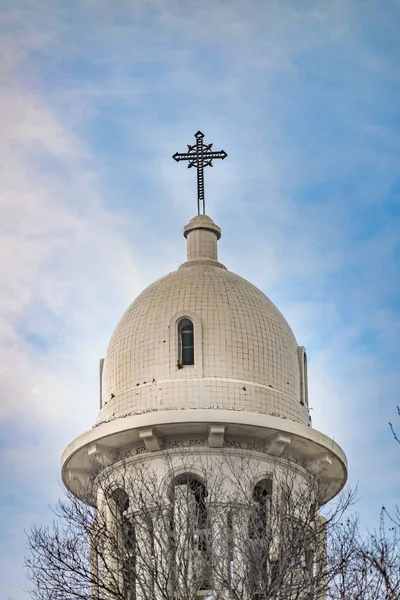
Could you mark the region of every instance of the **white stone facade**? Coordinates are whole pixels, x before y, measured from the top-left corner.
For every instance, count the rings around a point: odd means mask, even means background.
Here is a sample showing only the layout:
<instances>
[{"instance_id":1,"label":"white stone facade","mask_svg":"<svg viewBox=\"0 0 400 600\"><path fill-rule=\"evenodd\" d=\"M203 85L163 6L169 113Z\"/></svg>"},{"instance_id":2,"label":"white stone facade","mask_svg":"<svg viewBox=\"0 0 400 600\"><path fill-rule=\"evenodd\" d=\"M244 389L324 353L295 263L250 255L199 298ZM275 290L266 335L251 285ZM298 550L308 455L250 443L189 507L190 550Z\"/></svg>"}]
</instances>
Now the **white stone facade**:
<instances>
[{"instance_id":1,"label":"white stone facade","mask_svg":"<svg viewBox=\"0 0 400 600\"><path fill-rule=\"evenodd\" d=\"M228 475L232 461L246 460L250 471L242 474L248 478L248 497L259 480L271 479L270 502L279 502L277 478L289 477L298 493L307 488L318 490L318 505L325 503L341 490L347 480L347 461L342 449L331 439L311 427L308 408L307 365L305 349L299 345L283 315L260 290L218 262L217 242L222 232L208 216L200 215L191 220L184 231L187 242L187 260L175 271L153 283L131 304L116 327L101 365L101 406L96 426L73 441L64 452L62 460L62 480L75 495L96 506L101 495L109 492L100 486L106 475L116 483L128 475L134 479L140 465L150 464L168 504L168 486L181 471L216 488L217 484L234 498ZM209 532L219 539L218 524L213 517L220 509L222 498L216 498L208 524ZM182 338L182 323L189 324L189 338ZM206 463L210 466L205 478L199 473ZM235 569L242 569L238 551ZM130 518L127 508L123 519Z\"/></svg>"},{"instance_id":2,"label":"white stone facade","mask_svg":"<svg viewBox=\"0 0 400 600\"><path fill-rule=\"evenodd\" d=\"M192 435L209 441L212 427L224 427L220 447L224 447L231 440L257 442L262 450L277 455L284 451L299 463L303 463L312 473L323 472L330 485L326 497L332 497L345 483L347 476L346 458L342 450L333 441L310 427L307 392L307 366L304 348L298 344L286 320L273 303L257 288L218 262L217 243L222 231L207 215L195 216L183 230L187 241L187 260L180 268L155 282L140 294L123 315L111 338L105 359L101 364L101 405L97 427L81 436L66 449L63 458L63 478L70 487L75 479L81 480L90 469L90 449L95 447L97 457L102 452L108 464L110 452L116 461L120 453L145 442L145 431L151 431L146 450L161 451L171 437ZM182 319L189 319L193 325L194 341L194 362L189 365L180 365L179 324ZM276 451L276 441L282 435L285 442L279 443Z\"/></svg>"}]
</instances>

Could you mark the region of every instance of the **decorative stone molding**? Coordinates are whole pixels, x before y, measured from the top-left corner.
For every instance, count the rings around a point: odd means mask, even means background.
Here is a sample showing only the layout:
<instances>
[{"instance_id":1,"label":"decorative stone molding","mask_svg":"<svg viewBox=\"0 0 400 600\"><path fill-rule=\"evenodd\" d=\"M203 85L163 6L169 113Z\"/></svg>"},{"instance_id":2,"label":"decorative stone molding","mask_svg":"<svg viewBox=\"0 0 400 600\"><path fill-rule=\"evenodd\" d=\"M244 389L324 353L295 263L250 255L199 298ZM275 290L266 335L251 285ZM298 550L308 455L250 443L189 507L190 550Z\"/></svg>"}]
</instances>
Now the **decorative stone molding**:
<instances>
[{"instance_id":1,"label":"decorative stone molding","mask_svg":"<svg viewBox=\"0 0 400 600\"><path fill-rule=\"evenodd\" d=\"M163 451L187 452L195 458L197 452L244 454L258 455L257 459L285 460L309 473L310 477L318 477L318 482L326 480L326 489L321 496L327 502L342 488L347 476L347 467L345 455L339 446L327 436L304 425L280 418L238 410L229 409L219 410L213 400L209 403L200 401L201 407L180 409L167 408L160 412L155 409L143 411L147 414L119 418L83 434L66 449L63 456L63 480L68 489L80 497L85 497L78 479L69 475L69 470L79 469L84 470L88 481L92 475L96 477L103 468L112 468L113 464L125 460L147 460L154 455L159 460ZM213 437L219 438L218 445L213 447ZM150 446L151 440L156 443L155 449ZM220 444L224 429L224 444ZM148 436L146 445L144 436ZM214 427L223 428L218 431Z\"/></svg>"},{"instance_id":2,"label":"decorative stone molding","mask_svg":"<svg viewBox=\"0 0 400 600\"><path fill-rule=\"evenodd\" d=\"M90 460L94 468L102 469L107 467L111 465L114 461L112 457L112 451L107 447L96 443L88 447L87 452Z\"/></svg>"},{"instance_id":3,"label":"decorative stone molding","mask_svg":"<svg viewBox=\"0 0 400 600\"><path fill-rule=\"evenodd\" d=\"M139 437L144 443L147 450L151 452L157 451L161 450L162 446L162 442L157 433L155 428L149 428L139 432Z\"/></svg>"},{"instance_id":4,"label":"decorative stone molding","mask_svg":"<svg viewBox=\"0 0 400 600\"><path fill-rule=\"evenodd\" d=\"M280 456L285 459L297 465L304 467L304 460L301 458L297 456L291 455L284 451L283 451Z\"/></svg>"},{"instance_id":5,"label":"decorative stone molding","mask_svg":"<svg viewBox=\"0 0 400 600\"><path fill-rule=\"evenodd\" d=\"M271 437L268 441L268 454L271 454L273 456L281 456L287 445L291 444L291 437L280 433L278 433Z\"/></svg>"},{"instance_id":6,"label":"decorative stone molding","mask_svg":"<svg viewBox=\"0 0 400 600\"><path fill-rule=\"evenodd\" d=\"M78 484L82 489L86 489L88 481L87 477L87 473L84 469L73 468L68 471L68 478L70 482L74 481L78 483Z\"/></svg>"},{"instance_id":7,"label":"decorative stone molding","mask_svg":"<svg viewBox=\"0 0 400 600\"><path fill-rule=\"evenodd\" d=\"M136 446L123 451L118 454L118 458L119 460L123 460L140 454L145 453L148 451L144 445L140 446Z\"/></svg>"},{"instance_id":8,"label":"decorative stone molding","mask_svg":"<svg viewBox=\"0 0 400 600\"><path fill-rule=\"evenodd\" d=\"M197 438L198 439L183 439L167 440L165 445L168 450L168 448L172 449L174 448L203 446L205 445L205 441L206 440Z\"/></svg>"},{"instance_id":9,"label":"decorative stone molding","mask_svg":"<svg viewBox=\"0 0 400 600\"><path fill-rule=\"evenodd\" d=\"M191 410L226 410L238 412L247 412L246 408L231 406L228 407L219 405L195 405L191 406L161 406L157 408L153 408L133 410L127 413L122 414L99 420L99 421L92 426L93 430L101 425L115 421L119 419L123 419L128 417L151 413L155 413L160 411ZM258 410L257 414L270 416L280 418L286 421L287 417L275 412L271 412L267 410ZM303 420L296 418L296 416L292 416L289 420L300 424L304 424ZM308 408L309 407L302 407L307 414L308 418L308 426L310 422Z\"/></svg>"},{"instance_id":10,"label":"decorative stone molding","mask_svg":"<svg viewBox=\"0 0 400 600\"><path fill-rule=\"evenodd\" d=\"M257 443L244 441L233 440L229 440L226 442L226 446L230 448L239 449L244 450L263 451L263 447L261 443Z\"/></svg>"},{"instance_id":11,"label":"decorative stone molding","mask_svg":"<svg viewBox=\"0 0 400 600\"><path fill-rule=\"evenodd\" d=\"M224 446L224 440L226 425L212 425L209 429L208 443L210 447L216 448L220 448Z\"/></svg>"},{"instance_id":12,"label":"decorative stone molding","mask_svg":"<svg viewBox=\"0 0 400 600\"><path fill-rule=\"evenodd\" d=\"M315 475L328 468L332 465L332 457L328 454L323 454L306 461L305 466L311 473Z\"/></svg>"}]
</instances>

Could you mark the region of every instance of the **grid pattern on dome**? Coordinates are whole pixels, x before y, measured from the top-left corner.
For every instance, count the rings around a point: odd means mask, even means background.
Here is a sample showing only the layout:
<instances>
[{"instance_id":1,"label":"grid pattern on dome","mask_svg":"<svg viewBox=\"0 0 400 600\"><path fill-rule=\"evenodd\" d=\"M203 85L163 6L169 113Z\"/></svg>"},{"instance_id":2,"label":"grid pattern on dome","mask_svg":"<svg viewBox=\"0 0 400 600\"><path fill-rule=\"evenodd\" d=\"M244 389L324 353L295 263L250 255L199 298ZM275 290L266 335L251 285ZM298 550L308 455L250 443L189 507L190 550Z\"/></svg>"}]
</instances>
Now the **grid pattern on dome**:
<instances>
[{"instance_id":1,"label":"grid pattern on dome","mask_svg":"<svg viewBox=\"0 0 400 600\"><path fill-rule=\"evenodd\" d=\"M100 412L100 420L151 410L216 407L270 414L308 424L308 411L300 403L300 376L296 341L285 319L269 299L253 285L235 274L216 267L200 265L175 271L151 285L133 302L120 321L110 341L103 372L103 407ZM201 332L195 323L195 366L181 369L177 368L177 338L174 316L195 316L201 326Z\"/></svg>"}]
</instances>

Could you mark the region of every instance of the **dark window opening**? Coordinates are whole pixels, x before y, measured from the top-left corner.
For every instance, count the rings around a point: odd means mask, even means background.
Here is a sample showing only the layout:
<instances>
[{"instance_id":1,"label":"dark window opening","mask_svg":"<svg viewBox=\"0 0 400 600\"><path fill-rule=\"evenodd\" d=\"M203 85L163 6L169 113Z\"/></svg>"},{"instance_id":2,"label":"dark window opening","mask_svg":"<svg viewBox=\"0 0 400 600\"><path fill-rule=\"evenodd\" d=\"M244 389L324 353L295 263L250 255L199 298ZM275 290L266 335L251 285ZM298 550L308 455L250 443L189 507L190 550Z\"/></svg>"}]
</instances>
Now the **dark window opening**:
<instances>
[{"instance_id":1,"label":"dark window opening","mask_svg":"<svg viewBox=\"0 0 400 600\"><path fill-rule=\"evenodd\" d=\"M228 561L227 565L228 573L227 571L229 589L231 589L233 584L234 564L234 543L233 520L233 514L230 510L227 515L227 561Z\"/></svg>"},{"instance_id":2,"label":"dark window opening","mask_svg":"<svg viewBox=\"0 0 400 600\"><path fill-rule=\"evenodd\" d=\"M253 488L252 499L252 505L249 522L249 537L252 539L258 539L266 537L267 531L268 519L272 490L272 485L270 481L265 480L255 484L257 485Z\"/></svg>"},{"instance_id":3,"label":"dark window opening","mask_svg":"<svg viewBox=\"0 0 400 600\"><path fill-rule=\"evenodd\" d=\"M188 319L182 319L179 324L179 331L180 359L179 361L182 366L194 365L194 329L192 321Z\"/></svg>"},{"instance_id":4,"label":"dark window opening","mask_svg":"<svg viewBox=\"0 0 400 600\"><path fill-rule=\"evenodd\" d=\"M119 554L121 562L121 572L123 579L123 596L124 600L136 600L136 535L134 522L132 517L128 516L129 502L129 497L125 490L121 488L117 488L111 493L111 497L114 503L115 516L118 527L118 538Z\"/></svg>"},{"instance_id":5,"label":"dark window opening","mask_svg":"<svg viewBox=\"0 0 400 600\"><path fill-rule=\"evenodd\" d=\"M181 514L186 513L190 521L190 525L196 532L205 530L208 526L208 513L206 503L207 491L205 485L196 479L191 475L184 475L177 478L174 485L173 494L175 498L175 490L180 488L182 492L180 498L178 507ZM173 517L171 525L173 526L175 520ZM200 551L203 542L198 545ZM176 497L173 501L176 502Z\"/></svg>"},{"instance_id":6,"label":"dark window opening","mask_svg":"<svg viewBox=\"0 0 400 600\"><path fill-rule=\"evenodd\" d=\"M187 541L189 541L190 552L187 558L192 566L195 576L195 584L198 590L211 590L211 576L210 525L207 504L207 491L205 485L194 476L190 474L182 474L175 479L172 492L173 515L170 516L170 525L171 549L175 562L180 552L186 552L188 548Z\"/></svg>"},{"instance_id":7,"label":"dark window opening","mask_svg":"<svg viewBox=\"0 0 400 600\"><path fill-rule=\"evenodd\" d=\"M123 551L122 567L123 583L123 596L124 600L135 600L136 598L136 534L133 522L127 517L123 516L122 521Z\"/></svg>"},{"instance_id":8,"label":"dark window opening","mask_svg":"<svg viewBox=\"0 0 400 600\"><path fill-rule=\"evenodd\" d=\"M129 507L129 500L128 495L125 490L121 489L123 488L120 488L116 489L112 492L111 496L115 503L115 505L120 515L122 515Z\"/></svg>"}]
</instances>

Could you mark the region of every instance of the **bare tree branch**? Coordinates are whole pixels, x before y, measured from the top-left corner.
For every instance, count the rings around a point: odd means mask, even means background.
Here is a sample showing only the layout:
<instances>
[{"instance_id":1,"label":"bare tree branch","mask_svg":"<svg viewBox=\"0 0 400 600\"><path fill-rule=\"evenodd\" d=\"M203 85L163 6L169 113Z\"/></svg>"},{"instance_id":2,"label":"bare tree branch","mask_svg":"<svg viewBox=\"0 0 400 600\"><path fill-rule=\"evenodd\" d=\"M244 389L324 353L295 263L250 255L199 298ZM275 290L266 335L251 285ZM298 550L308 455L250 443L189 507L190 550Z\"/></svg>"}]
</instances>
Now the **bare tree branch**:
<instances>
[{"instance_id":1,"label":"bare tree branch","mask_svg":"<svg viewBox=\"0 0 400 600\"><path fill-rule=\"evenodd\" d=\"M275 472L261 475L250 456L221 452L220 456L173 451L163 454L156 469L151 461L121 462L118 469L110 468L98 473L91 484L96 493L96 508L84 503L68 492L55 508L56 518L52 527L32 527L28 538L30 552L25 560L31 583L30 593L33 600L198 600L212 596L213 600L273 599L280 600L359 600L398 599L400 586L399 546L396 526L386 529L384 512L378 533L365 540L361 538L357 519L345 517L355 495L346 491L320 516L316 510L323 503L319 495L324 483L303 470L300 478L295 466L284 460L277 460ZM160 477L160 470L167 475Z\"/></svg>"}]
</instances>

